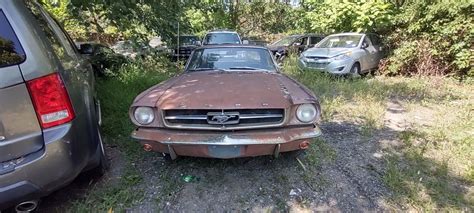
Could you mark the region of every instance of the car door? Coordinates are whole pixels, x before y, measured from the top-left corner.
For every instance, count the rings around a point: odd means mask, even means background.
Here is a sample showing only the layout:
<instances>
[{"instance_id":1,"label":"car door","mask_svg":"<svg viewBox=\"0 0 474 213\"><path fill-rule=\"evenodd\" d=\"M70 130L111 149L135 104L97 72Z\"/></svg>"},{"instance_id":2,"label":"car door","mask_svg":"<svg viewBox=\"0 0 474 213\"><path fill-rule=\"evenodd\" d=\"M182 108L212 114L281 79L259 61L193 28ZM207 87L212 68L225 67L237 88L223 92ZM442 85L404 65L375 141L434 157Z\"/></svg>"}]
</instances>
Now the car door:
<instances>
[{"instance_id":1,"label":"car door","mask_svg":"<svg viewBox=\"0 0 474 213\"><path fill-rule=\"evenodd\" d=\"M362 57L363 57L363 63L361 63L361 70L365 71L368 70L375 68L378 64L378 61L376 60L378 51L376 49L372 44L368 36L364 36L361 48L363 48L364 54Z\"/></svg>"},{"instance_id":2,"label":"car door","mask_svg":"<svg viewBox=\"0 0 474 213\"><path fill-rule=\"evenodd\" d=\"M312 48L313 47L323 39L325 37L315 36L311 36L309 40L309 43L308 48Z\"/></svg>"},{"instance_id":3,"label":"car door","mask_svg":"<svg viewBox=\"0 0 474 213\"><path fill-rule=\"evenodd\" d=\"M370 40L376 51L376 56L374 59L375 66L378 66L378 64L380 61L384 56L384 49L383 45L379 36L375 34L368 34L368 36Z\"/></svg>"},{"instance_id":4,"label":"car door","mask_svg":"<svg viewBox=\"0 0 474 213\"><path fill-rule=\"evenodd\" d=\"M303 52L310 47L308 47L309 43L309 37L305 36L306 37L303 37L301 41L301 45L298 48L298 54L302 53Z\"/></svg>"}]
</instances>

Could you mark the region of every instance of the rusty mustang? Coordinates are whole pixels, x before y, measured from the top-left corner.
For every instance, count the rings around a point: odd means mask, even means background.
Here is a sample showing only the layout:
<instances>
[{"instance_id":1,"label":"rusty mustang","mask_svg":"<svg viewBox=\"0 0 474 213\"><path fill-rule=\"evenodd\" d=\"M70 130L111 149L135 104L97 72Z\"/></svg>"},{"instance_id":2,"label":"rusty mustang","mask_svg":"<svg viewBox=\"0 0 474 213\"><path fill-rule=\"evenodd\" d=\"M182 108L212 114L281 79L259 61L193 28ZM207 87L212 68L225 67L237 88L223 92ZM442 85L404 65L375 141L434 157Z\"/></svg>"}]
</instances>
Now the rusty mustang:
<instances>
[{"instance_id":1,"label":"rusty mustang","mask_svg":"<svg viewBox=\"0 0 474 213\"><path fill-rule=\"evenodd\" d=\"M321 134L319 126L321 111L319 102L313 93L301 84L280 72L268 49L262 47L238 45L222 45L197 48L190 57L182 74L152 87L138 95L131 106L129 112L131 120L138 127L132 132L132 137L140 142L146 151L162 152L166 158L174 159L178 156L188 156L218 158L233 158L266 155L278 156L282 152L304 150L308 148L311 140Z\"/></svg>"}]
</instances>

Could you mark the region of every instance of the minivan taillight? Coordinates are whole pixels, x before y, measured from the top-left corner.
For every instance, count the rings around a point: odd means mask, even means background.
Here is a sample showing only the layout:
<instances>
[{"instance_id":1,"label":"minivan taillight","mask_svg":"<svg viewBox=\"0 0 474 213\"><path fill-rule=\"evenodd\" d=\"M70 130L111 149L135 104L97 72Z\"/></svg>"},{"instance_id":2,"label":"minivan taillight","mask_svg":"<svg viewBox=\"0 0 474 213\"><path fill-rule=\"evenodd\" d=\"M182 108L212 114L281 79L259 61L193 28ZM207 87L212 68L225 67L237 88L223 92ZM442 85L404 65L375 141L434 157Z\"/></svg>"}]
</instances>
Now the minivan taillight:
<instances>
[{"instance_id":1,"label":"minivan taillight","mask_svg":"<svg viewBox=\"0 0 474 213\"><path fill-rule=\"evenodd\" d=\"M53 74L38 78L27 82L27 86L38 118L43 129L48 128L69 122L73 119L75 115L67 92L62 80L58 73Z\"/></svg>"}]
</instances>

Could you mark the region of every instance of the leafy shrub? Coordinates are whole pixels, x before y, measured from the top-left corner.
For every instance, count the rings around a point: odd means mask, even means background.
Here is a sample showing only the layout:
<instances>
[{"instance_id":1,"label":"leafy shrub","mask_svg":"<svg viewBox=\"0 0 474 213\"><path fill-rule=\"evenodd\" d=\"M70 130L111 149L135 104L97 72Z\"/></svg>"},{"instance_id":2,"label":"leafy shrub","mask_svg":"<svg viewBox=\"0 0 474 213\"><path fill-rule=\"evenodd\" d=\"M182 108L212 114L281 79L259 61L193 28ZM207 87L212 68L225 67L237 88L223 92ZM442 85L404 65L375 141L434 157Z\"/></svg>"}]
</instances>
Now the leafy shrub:
<instances>
[{"instance_id":1,"label":"leafy shrub","mask_svg":"<svg viewBox=\"0 0 474 213\"><path fill-rule=\"evenodd\" d=\"M308 9L304 16L305 21L310 23L310 31L329 33L355 31L359 32L372 31L378 31L386 27L391 25L391 21L394 11L392 4L381 1L366 1L362 0L354 1L326 1L322 2L318 0L308 0L305 4Z\"/></svg>"},{"instance_id":2,"label":"leafy shrub","mask_svg":"<svg viewBox=\"0 0 474 213\"><path fill-rule=\"evenodd\" d=\"M181 70L180 68L170 61L167 57L163 55L164 56L138 58L128 63L123 64L119 67L114 66L113 68L107 69L105 73L107 77L118 78L116 79L124 80L131 77L129 76L143 75L146 73L160 73L160 75L167 75L168 77L174 75Z\"/></svg>"},{"instance_id":3,"label":"leafy shrub","mask_svg":"<svg viewBox=\"0 0 474 213\"><path fill-rule=\"evenodd\" d=\"M386 61L383 62L381 72L385 74L406 74L439 75L444 74L467 75L474 76L474 72L470 60L472 57L472 42L474 38L474 20L472 16L472 12L474 8L474 2L467 2L459 1L446 2L444 1L433 4L423 1L419 2L408 4L399 9L400 13L394 17L395 22L389 35L387 41L390 47L393 51Z\"/></svg>"}]
</instances>

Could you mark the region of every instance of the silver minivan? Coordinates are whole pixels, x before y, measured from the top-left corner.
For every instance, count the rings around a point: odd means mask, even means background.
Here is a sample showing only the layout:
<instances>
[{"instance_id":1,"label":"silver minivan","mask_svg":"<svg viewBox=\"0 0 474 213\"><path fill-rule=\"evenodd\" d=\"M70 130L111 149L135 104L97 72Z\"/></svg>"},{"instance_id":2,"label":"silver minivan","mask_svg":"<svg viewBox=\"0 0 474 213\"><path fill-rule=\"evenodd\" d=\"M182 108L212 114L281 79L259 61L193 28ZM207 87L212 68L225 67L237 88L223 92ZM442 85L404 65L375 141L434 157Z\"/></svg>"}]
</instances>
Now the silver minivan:
<instances>
[{"instance_id":1,"label":"silver minivan","mask_svg":"<svg viewBox=\"0 0 474 213\"><path fill-rule=\"evenodd\" d=\"M0 0L0 210L15 206L17 211L30 211L36 207L38 199L71 182L79 173L90 170L101 175L107 167L107 160L98 127L100 122L100 109L94 87L94 76L90 64L82 58L69 36L55 20L38 4L31 0Z\"/></svg>"},{"instance_id":2,"label":"silver minivan","mask_svg":"<svg viewBox=\"0 0 474 213\"><path fill-rule=\"evenodd\" d=\"M307 50L301 54L298 64L301 69L325 72L338 75L357 75L366 73L372 70L377 69L379 62L384 56L384 49L380 38L376 34L366 33L341 33L328 36L321 41L314 47Z\"/></svg>"}]
</instances>

